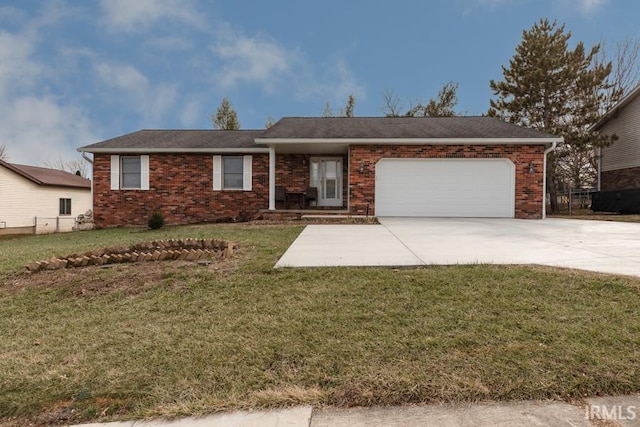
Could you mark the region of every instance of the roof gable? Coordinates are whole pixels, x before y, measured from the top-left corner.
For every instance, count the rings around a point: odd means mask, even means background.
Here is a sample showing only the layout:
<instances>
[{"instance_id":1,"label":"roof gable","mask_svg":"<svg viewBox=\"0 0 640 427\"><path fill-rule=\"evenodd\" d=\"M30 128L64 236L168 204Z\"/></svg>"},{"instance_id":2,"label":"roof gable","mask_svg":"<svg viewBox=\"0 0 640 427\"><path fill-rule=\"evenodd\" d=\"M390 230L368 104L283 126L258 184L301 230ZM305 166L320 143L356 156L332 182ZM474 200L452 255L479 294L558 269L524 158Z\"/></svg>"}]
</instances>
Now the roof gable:
<instances>
[{"instance_id":1,"label":"roof gable","mask_svg":"<svg viewBox=\"0 0 640 427\"><path fill-rule=\"evenodd\" d=\"M0 165L22 176L38 185L79 188L91 189L91 181L87 179L68 172L54 169L32 166L23 165L8 163L0 160Z\"/></svg>"},{"instance_id":2,"label":"roof gable","mask_svg":"<svg viewBox=\"0 0 640 427\"><path fill-rule=\"evenodd\" d=\"M640 83L631 92L612 107L593 125L588 129L592 131L596 131L603 127L607 122L617 115L618 112L624 108L633 101L640 95Z\"/></svg>"}]
</instances>

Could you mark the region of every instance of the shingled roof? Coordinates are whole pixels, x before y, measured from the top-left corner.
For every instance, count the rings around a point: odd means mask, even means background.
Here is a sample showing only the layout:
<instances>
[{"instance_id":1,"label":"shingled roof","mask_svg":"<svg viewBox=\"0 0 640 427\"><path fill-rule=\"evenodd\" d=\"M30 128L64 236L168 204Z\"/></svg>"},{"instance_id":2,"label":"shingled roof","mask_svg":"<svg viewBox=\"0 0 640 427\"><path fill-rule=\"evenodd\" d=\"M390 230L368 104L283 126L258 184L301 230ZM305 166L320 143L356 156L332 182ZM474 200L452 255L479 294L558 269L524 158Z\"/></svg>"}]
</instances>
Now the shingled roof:
<instances>
[{"instance_id":1,"label":"shingled roof","mask_svg":"<svg viewBox=\"0 0 640 427\"><path fill-rule=\"evenodd\" d=\"M265 149L255 144L255 138L262 134L263 130L236 130L230 131L208 129L204 130L141 130L97 143L79 148L78 151L95 153L104 152L214 152L218 150L236 149L240 151Z\"/></svg>"},{"instance_id":2,"label":"shingled roof","mask_svg":"<svg viewBox=\"0 0 640 427\"><path fill-rule=\"evenodd\" d=\"M68 172L54 169L16 164L8 163L0 160L0 165L22 176L39 185L47 186L66 187L89 189L91 188L91 181L87 179Z\"/></svg>"},{"instance_id":3,"label":"shingled roof","mask_svg":"<svg viewBox=\"0 0 640 427\"><path fill-rule=\"evenodd\" d=\"M560 139L550 134L508 123L496 118L469 116L465 117L353 117L349 118L301 117L293 117L283 118L267 130L262 133L259 140L272 139L376 139L479 139L483 138L492 139Z\"/></svg>"}]
</instances>

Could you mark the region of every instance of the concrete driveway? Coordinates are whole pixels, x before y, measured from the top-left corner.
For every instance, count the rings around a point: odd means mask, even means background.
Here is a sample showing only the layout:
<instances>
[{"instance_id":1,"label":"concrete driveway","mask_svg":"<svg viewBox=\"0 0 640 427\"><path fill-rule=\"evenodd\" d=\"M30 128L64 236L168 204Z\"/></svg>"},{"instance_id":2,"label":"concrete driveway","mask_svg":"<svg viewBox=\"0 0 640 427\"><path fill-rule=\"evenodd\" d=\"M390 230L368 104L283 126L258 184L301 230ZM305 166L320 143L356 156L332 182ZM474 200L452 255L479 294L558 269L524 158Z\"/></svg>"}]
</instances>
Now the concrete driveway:
<instances>
[{"instance_id":1,"label":"concrete driveway","mask_svg":"<svg viewBox=\"0 0 640 427\"><path fill-rule=\"evenodd\" d=\"M275 267L360 266L402 266L492 263L497 264L536 264L580 269L600 272L640 276L640 223L630 223L557 219L532 220L466 218L379 218L380 225L308 225L277 263Z\"/></svg>"}]
</instances>

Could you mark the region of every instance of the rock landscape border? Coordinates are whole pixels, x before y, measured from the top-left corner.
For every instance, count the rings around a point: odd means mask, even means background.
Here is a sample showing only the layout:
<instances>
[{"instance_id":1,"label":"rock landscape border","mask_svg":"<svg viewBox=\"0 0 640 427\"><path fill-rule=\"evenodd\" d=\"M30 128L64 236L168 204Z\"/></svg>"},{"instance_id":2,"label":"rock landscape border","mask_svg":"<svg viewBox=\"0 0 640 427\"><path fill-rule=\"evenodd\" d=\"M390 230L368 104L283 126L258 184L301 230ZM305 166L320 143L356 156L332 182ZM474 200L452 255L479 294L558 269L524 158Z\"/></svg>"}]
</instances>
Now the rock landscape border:
<instances>
[{"instance_id":1,"label":"rock landscape border","mask_svg":"<svg viewBox=\"0 0 640 427\"><path fill-rule=\"evenodd\" d=\"M208 259L232 257L235 247L233 243L225 240L211 239L172 239L170 240L160 240L140 243L129 246L110 247L78 254L72 254L47 260L33 262L26 265L25 270L30 273L46 270L55 270L65 268L76 268L90 266L99 266L124 263L177 260L195 262Z\"/></svg>"}]
</instances>

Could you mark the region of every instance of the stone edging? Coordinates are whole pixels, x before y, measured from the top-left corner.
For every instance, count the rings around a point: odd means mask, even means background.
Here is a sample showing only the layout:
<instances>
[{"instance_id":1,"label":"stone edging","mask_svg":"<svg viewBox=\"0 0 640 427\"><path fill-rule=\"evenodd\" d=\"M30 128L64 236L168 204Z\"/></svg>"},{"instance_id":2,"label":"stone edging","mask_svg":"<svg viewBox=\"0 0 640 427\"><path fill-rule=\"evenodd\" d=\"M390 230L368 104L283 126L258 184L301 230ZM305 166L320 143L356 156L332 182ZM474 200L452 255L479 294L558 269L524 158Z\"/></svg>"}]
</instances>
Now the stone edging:
<instances>
[{"instance_id":1,"label":"stone edging","mask_svg":"<svg viewBox=\"0 0 640 427\"><path fill-rule=\"evenodd\" d=\"M171 239L141 243L130 246L123 246L100 249L79 254L73 254L62 257L58 257L43 261L33 262L25 266L26 272L35 272L45 270L55 270L63 268L72 268L88 266L98 266L112 264L136 262L173 260L196 261L215 258L227 258L233 255L234 244L228 241L213 239L185 239L177 240Z\"/></svg>"}]
</instances>

